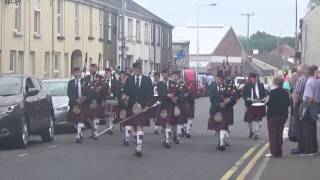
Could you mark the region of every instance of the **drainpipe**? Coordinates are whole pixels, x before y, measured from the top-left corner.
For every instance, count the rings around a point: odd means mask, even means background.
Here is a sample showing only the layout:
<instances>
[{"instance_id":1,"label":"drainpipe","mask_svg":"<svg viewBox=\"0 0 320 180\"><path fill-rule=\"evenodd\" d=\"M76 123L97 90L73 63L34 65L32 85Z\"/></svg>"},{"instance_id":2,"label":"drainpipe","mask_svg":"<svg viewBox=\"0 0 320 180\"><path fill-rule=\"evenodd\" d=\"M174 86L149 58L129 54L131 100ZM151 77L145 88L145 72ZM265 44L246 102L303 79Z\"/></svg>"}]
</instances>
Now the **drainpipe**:
<instances>
[{"instance_id":1,"label":"drainpipe","mask_svg":"<svg viewBox=\"0 0 320 180\"><path fill-rule=\"evenodd\" d=\"M52 77L50 76L52 75L53 77L53 72L50 71L53 69L51 66L53 66L53 60L55 51L54 48L54 39L55 35L54 30L54 22L55 12L54 14L55 10L54 7L55 7L54 5L55 1L53 0L51 0L52 12L52 24L51 22L52 26L52 53L51 51L52 55L51 53L52 60L51 58L52 62L51 60L52 63L49 63L49 65L51 68L49 68L49 72L51 72L47 75L49 76L48 78Z\"/></svg>"}]
</instances>

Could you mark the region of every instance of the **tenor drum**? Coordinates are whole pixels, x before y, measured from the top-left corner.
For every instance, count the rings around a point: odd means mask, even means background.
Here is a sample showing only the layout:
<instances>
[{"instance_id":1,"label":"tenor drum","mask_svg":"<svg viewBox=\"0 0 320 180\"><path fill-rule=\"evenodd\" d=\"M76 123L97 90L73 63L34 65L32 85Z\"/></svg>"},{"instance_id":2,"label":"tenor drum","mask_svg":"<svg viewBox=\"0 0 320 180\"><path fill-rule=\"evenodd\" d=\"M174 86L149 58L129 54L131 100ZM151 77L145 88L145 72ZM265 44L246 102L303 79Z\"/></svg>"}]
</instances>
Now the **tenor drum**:
<instances>
[{"instance_id":1,"label":"tenor drum","mask_svg":"<svg viewBox=\"0 0 320 180\"><path fill-rule=\"evenodd\" d=\"M118 104L119 106L119 104L117 100L106 100L106 105L105 114L109 116L114 116L116 115L119 108Z\"/></svg>"}]
</instances>

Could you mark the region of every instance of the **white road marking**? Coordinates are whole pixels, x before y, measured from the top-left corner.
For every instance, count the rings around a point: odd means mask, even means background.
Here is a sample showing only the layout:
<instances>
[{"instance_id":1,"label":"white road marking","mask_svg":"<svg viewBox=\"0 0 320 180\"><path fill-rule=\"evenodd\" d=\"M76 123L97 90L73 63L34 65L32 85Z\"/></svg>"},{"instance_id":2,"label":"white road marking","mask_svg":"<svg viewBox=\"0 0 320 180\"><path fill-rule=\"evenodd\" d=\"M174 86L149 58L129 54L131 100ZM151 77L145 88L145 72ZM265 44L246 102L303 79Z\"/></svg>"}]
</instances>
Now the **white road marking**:
<instances>
[{"instance_id":1,"label":"white road marking","mask_svg":"<svg viewBox=\"0 0 320 180\"><path fill-rule=\"evenodd\" d=\"M31 154L26 153L24 154L20 154L17 156L21 158L22 157L31 156Z\"/></svg>"},{"instance_id":2,"label":"white road marking","mask_svg":"<svg viewBox=\"0 0 320 180\"><path fill-rule=\"evenodd\" d=\"M51 148L50 149L59 147L59 145L52 145L47 148Z\"/></svg>"}]
</instances>

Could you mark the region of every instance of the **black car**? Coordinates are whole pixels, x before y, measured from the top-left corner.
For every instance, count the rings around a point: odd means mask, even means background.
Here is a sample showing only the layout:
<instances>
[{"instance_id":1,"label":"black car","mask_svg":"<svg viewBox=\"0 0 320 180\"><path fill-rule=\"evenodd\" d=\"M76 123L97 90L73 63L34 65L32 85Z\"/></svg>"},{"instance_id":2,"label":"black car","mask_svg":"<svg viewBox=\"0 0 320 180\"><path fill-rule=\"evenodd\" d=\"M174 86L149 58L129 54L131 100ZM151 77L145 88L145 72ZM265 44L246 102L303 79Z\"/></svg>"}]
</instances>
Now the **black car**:
<instances>
[{"instance_id":1,"label":"black car","mask_svg":"<svg viewBox=\"0 0 320 180\"><path fill-rule=\"evenodd\" d=\"M40 135L43 142L52 142L54 139L54 111L51 98L48 92L44 89L40 80L33 76L23 75L0 75L0 143L6 145L14 145L20 148L28 147L29 139L29 135Z\"/></svg>"}]
</instances>

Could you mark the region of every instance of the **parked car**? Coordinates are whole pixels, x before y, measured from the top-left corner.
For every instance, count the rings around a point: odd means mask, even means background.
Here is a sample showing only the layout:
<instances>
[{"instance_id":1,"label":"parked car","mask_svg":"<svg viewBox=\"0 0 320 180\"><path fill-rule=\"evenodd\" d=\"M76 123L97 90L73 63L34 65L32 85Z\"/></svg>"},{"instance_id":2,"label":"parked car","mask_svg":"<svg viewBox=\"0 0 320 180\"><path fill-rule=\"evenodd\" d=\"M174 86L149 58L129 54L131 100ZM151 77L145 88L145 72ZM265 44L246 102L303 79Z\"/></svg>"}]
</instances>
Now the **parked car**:
<instances>
[{"instance_id":1,"label":"parked car","mask_svg":"<svg viewBox=\"0 0 320 180\"><path fill-rule=\"evenodd\" d=\"M29 140L29 135L40 135L43 142L52 142L54 139L54 112L51 97L44 88L40 80L33 76L25 75L0 75L0 141L5 145L14 145L19 148L24 148L28 146Z\"/></svg>"},{"instance_id":2,"label":"parked car","mask_svg":"<svg viewBox=\"0 0 320 180\"><path fill-rule=\"evenodd\" d=\"M70 80L66 79L56 79L52 80L44 80L42 81L44 86L49 92L52 97L53 106L54 110L55 118L55 124L54 124L57 131L65 131L63 130L71 131L75 131L75 128L73 123L69 121L68 121L67 117L69 109L68 103L69 99L67 95L68 81Z\"/></svg>"}]
</instances>

